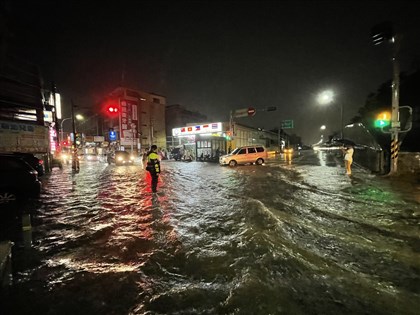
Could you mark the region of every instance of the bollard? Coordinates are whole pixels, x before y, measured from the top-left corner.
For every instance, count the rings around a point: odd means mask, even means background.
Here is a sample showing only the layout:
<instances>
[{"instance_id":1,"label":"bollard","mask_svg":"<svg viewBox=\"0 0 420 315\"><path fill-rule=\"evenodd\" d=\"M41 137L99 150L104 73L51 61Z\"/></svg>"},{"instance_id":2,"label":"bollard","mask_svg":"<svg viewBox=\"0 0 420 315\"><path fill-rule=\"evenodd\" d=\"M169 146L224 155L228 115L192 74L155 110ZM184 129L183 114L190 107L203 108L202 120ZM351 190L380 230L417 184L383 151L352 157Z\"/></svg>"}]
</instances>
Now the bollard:
<instances>
[{"instance_id":1,"label":"bollard","mask_svg":"<svg viewBox=\"0 0 420 315\"><path fill-rule=\"evenodd\" d=\"M32 245L32 231L31 218L30 214L23 214L22 217L22 234L23 238L24 248L30 248Z\"/></svg>"}]
</instances>

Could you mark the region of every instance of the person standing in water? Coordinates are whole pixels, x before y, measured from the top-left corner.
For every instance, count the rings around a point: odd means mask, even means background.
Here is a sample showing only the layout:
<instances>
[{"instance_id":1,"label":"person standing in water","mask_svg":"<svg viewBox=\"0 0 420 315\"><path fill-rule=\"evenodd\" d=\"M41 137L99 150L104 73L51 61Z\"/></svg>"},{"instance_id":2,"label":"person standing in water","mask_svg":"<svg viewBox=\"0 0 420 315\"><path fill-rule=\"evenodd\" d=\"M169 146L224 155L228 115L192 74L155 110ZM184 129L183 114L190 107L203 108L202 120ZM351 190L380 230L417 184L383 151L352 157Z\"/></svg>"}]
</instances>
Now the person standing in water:
<instances>
[{"instance_id":1,"label":"person standing in water","mask_svg":"<svg viewBox=\"0 0 420 315\"><path fill-rule=\"evenodd\" d=\"M161 170L160 167L160 161L159 156L157 153L157 147L156 145L152 145L150 150L147 155L147 164L146 169L150 174L152 179L151 184L152 188L152 192L155 193L157 192L157 187L159 175Z\"/></svg>"},{"instance_id":2,"label":"person standing in water","mask_svg":"<svg viewBox=\"0 0 420 315\"><path fill-rule=\"evenodd\" d=\"M347 175L351 175L352 171L351 172L351 167L353 160L354 149L353 146L349 145L347 147L343 147L344 157L346 172Z\"/></svg>"}]
</instances>

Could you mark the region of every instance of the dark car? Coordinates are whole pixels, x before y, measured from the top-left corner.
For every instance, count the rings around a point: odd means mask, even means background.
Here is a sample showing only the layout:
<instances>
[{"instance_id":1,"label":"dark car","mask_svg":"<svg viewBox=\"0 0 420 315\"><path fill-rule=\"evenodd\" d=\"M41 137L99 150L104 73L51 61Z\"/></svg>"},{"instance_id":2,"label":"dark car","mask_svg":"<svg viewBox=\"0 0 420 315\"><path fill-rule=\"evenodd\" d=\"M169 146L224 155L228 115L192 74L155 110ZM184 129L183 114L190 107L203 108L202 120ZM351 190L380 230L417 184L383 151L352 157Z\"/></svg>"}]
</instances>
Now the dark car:
<instances>
[{"instance_id":1,"label":"dark car","mask_svg":"<svg viewBox=\"0 0 420 315\"><path fill-rule=\"evenodd\" d=\"M116 165L129 165L133 164L134 160L134 156L132 156L129 152L125 151L115 151L115 152L108 154L107 159L108 164L114 163Z\"/></svg>"},{"instance_id":2,"label":"dark car","mask_svg":"<svg viewBox=\"0 0 420 315\"><path fill-rule=\"evenodd\" d=\"M20 156L11 154L0 154L0 205L11 203L15 201L31 198L38 198L41 191L41 183L38 179L38 172L32 167Z\"/></svg>"},{"instance_id":3,"label":"dark car","mask_svg":"<svg viewBox=\"0 0 420 315\"><path fill-rule=\"evenodd\" d=\"M23 153L15 152L12 154L22 158L32 167L38 172L38 176L42 176L44 173L44 169L43 160L42 160L38 158L34 155L30 153Z\"/></svg>"}]
</instances>

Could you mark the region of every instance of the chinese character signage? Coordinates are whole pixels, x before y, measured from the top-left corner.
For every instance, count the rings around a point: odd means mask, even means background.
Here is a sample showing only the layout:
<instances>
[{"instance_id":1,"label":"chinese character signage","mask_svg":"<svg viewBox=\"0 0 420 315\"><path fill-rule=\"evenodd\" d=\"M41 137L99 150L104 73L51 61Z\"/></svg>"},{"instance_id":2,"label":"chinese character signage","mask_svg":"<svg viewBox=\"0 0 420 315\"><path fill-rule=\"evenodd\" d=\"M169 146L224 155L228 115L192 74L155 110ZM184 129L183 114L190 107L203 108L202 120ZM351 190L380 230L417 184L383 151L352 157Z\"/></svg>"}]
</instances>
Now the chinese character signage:
<instances>
[{"instance_id":1,"label":"chinese character signage","mask_svg":"<svg viewBox=\"0 0 420 315\"><path fill-rule=\"evenodd\" d=\"M121 113L120 120L121 118L120 133L120 145L137 145L138 131L137 133L138 121L137 102L133 101L125 100L121 100Z\"/></svg>"},{"instance_id":2,"label":"chinese character signage","mask_svg":"<svg viewBox=\"0 0 420 315\"><path fill-rule=\"evenodd\" d=\"M216 123L210 123L201 125L189 126L177 128L172 129L172 135L175 136L183 136L199 134L210 134L215 133L222 132L222 125L221 121Z\"/></svg>"}]
</instances>

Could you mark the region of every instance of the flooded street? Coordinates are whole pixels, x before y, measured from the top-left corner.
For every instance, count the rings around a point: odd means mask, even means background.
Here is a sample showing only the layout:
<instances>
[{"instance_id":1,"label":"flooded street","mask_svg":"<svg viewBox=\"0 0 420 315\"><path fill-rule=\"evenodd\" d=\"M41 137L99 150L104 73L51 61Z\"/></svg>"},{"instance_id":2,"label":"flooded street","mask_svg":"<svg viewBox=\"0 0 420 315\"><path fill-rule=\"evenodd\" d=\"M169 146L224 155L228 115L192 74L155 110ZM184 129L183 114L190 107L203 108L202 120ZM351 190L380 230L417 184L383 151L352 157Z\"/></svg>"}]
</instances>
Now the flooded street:
<instances>
[{"instance_id":1,"label":"flooded street","mask_svg":"<svg viewBox=\"0 0 420 315\"><path fill-rule=\"evenodd\" d=\"M20 222L0 235L13 240L13 283L8 296L1 301L5 314L322 314L420 314L420 204L417 198L420 192L399 189L389 181L355 167L353 177L345 176L343 168L331 154L311 152L288 159L274 159L262 166L223 167L212 163L163 161L158 195L152 195L149 176L138 161L134 166L121 167L99 162L83 163L79 174L72 174L70 167L55 170L43 178L43 194L40 200L28 207L32 224L30 231L21 232Z\"/></svg>"}]
</instances>

